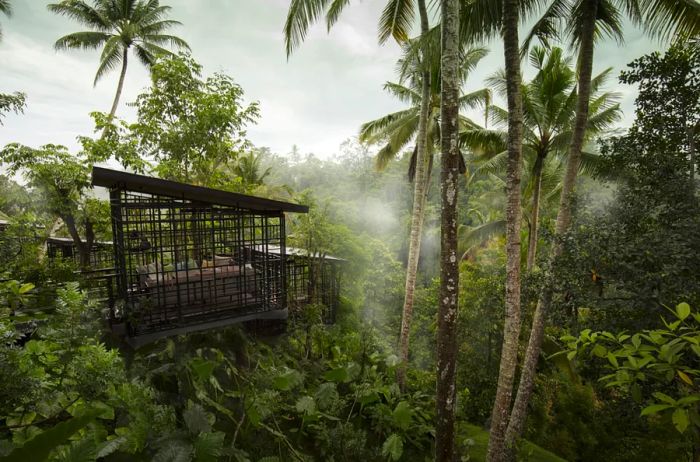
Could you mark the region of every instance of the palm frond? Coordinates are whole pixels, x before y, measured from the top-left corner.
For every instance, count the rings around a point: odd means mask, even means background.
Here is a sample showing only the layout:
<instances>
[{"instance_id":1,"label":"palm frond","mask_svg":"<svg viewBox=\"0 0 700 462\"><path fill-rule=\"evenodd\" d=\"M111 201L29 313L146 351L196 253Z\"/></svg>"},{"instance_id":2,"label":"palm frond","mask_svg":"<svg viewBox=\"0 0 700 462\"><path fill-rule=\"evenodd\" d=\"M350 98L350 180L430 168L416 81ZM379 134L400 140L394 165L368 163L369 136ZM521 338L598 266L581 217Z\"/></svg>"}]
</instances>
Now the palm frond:
<instances>
[{"instance_id":1,"label":"palm frond","mask_svg":"<svg viewBox=\"0 0 700 462\"><path fill-rule=\"evenodd\" d=\"M429 70L439 68L441 44L440 39L440 24L428 29L428 32L410 40L406 41L403 45L403 56L398 62L397 71L402 81L406 78L413 75L418 74L425 69ZM434 72L433 78L438 78L439 73Z\"/></svg>"},{"instance_id":2,"label":"palm frond","mask_svg":"<svg viewBox=\"0 0 700 462\"><path fill-rule=\"evenodd\" d=\"M138 57L142 64L149 68L156 62L157 56L162 55L166 55L171 52L151 44L150 47L151 49L144 44L135 44L134 48L136 56ZM153 47L159 48L165 53L154 52Z\"/></svg>"},{"instance_id":3,"label":"palm frond","mask_svg":"<svg viewBox=\"0 0 700 462\"><path fill-rule=\"evenodd\" d=\"M505 150L507 143L507 132L501 131L482 129L474 129L460 132L459 137L460 146L468 149L473 152L475 156L494 155Z\"/></svg>"},{"instance_id":4,"label":"palm frond","mask_svg":"<svg viewBox=\"0 0 700 462\"><path fill-rule=\"evenodd\" d=\"M460 71L465 77L475 69L481 60L489 54L489 49L485 47L474 46L470 46L461 53L460 60Z\"/></svg>"},{"instance_id":5,"label":"palm frond","mask_svg":"<svg viewBox=\"0 0 700 462\"><path fill-rule=\"evenodd\" d=\"M484 153L484 155L472 157L472 164L478 173L497 175L503 173L506 168L508 159L507 150L495 153Z\"/></svg>"},{"instance_id":6,"label":"palm frond","mask_svg":"<svg viewBox=\"0 0 700 462\"><path fill-rule=\"evenodd\" d=\"M332 26L336 23L345 7L349 4L350 0L334 0L328 8L326 15L326 21L327 29L330 30Z\"/></svg>"},{"instance_id":7,"label":"palm frond","mask_svg":"<svg viewBox=\"0 0 700 462\"><path fill-rule=\"evenodd\" d=\"M136 8L129 13L123 12L122 14L126 13L131 17L133 22L144 24L149 24L161 22L163 18L167 16L171 9L171 6L160 5L158 1L154 0L150 0L146 3L139 2L136 6Z\"/></svg>"},{"instance_id":8,"label":"palm frond","mask_svg":"<svg viewBox=\"0 0 700 462\"><path fill-rule=\"evenodd\" d=\"M508 119L508 114L507 110L495 105L491 105L489 108L489 118L492 124L499 126L500 125L502 126L507 125Z\"/></svg>"},{"instance_id":9,"label":"palm frond","mask_svg":"<svg viewBox=\"0 0 700 462\"><path fill-rule=\"evenodd\" d=\"M83 1L71 0L64 0L59 3L55 3L47 5L48 10L57 14L68 17L86 26L107 32L111 26L110 21L106 18L102 12Z\"/></svg>"},{"instance_id":10,"label":"palm frond","mask_svg":"<svg viewBox=\"0 0 700 462\"><path fill-rule=\"evenodd\" d=\"M162 20L152 23L134 23L139 25L139 35L159 34L168 29L172 27L179 26L183 24L179 21L175 20Z\"/></svg>"},{"instance_id":11,"label":"palm frond","mask_svg":"<svg viewBox=\"0 0 700 462\"><path fill-rule=\"evenodd\" d=\"M505 234L505 220L493 220L472 228L463 228L462 235L460 241L460 247L468 249L478 246L489 240L495 236Z\"/></svg>"},{"instance_id":12,"label":"palm frond","mask_svg":"<svg viewBox=\"0 0 700 462\"><path fill-rule=\"evenodd\" d=\"M94 85L96 85L97 81L106 73L112 70L121 64L122 62L123 45L119 36L112 36L105 44L100 60L100 62L94 81Z\"/></svg>"},{"instance_id":13,"label":"palm frond","mask_svg":"<svg viewBox=\"0 0 700 462\"><path fill-rule=\"evenodd\" d=\"M622 118L622 112L618 103L614 105L596 113L589 117L586 130L588 136L594 136L611 127L615 122L619 122Z\"/></svg>"},{"instance_id":14,"label":"palm frond","mask_svg":"<svg viewBox=\"0 0 700 462\"><path fill-rule=\"evenodd\" d=\"M570 8L569 3L565 0L556 0L551 3L526 36L521 47L521 56L525 56L528 52L533 40L536 39L543 45L548 48L551 40L555 40L560 37L561 25L569 13Z\"/></svg>"},{"instance_id":15,"label":"palm frond","mask_svg":"<svg viewBox=\"0 0 700 462\"><path fill-rule=\"evenodd\" d=\"M11 17L13 12L12 7L9 0L0 0L0 12L4 13L7 17Z\"/></svg>"},{"instance_id":16,"label":"palm frond","mask_svg":"<svg viewBox=\"0 0 700 462\"><path fill-rule=\"evenodd\" d=\"M385 42L390 36L400 43L408 40L408 35L412 27L414 19L415 4L414 0L388 0L379 20L378 35L380 44Z\"/></svg>"},{"instance_id":17,"label":"palm frond","mask_svg":"<svg viewBox=\"0 0 700 462\"><path fill-rule=\"evenodd\" d=\"M614 68L610 67L592 77L591 82L591 92L597 92L608 80Z\"/></svg>"},{"instance_id":18,"label":"palm frond","mask_svg":"<svg viewBox=\"0 0 700 462\"><path fill-rule=\"evenodd\" d=\"M110 34L103 32L86 31L69 34L60 38L55 42L54 47L56 50L79 49L97 49L112 37Z\"/></svg>"},{"instance_id":19,"label":"palm frond","mask_svg":"<svg viewBox=\"0 0 700 462\"><path fill-rule=\"evenodd\" d=\"M388 92L398 99L402 102L416 106L420 104L421 99L421 95L417 92L400 84L395 83L391 82L386 82L384 86L384 90Z\"/></svg>"},{"instance_id":20,"label":"palm frond","mask_svg":"<svg viewBox=\"0 0 700 462\"><path fill-rule=\"evenodd\" d=\"M490 104L492 97L490 89L486 88L474 91L461 96L458 101L459 106L461 110L471 109L481 107L486 107Z\"/></svg>"},{"instance_id":21,"label":"palm frond","mask_svg":"<svg viewBox=\"0 0 700 462\"><path fill-rule=\"evenodd\" d=\"M366 123L361 125L359 133L359 140L364 143L376 143L388 137L391 127L398 122L403 123L407 120L418 115L418 111L414 108L395 112Z\"/></svg>"},{"instance_id":22,"label":"palm frond","mask_svg":"<svg viewBox=\"0 0 700 462\"><path fill-rule=\"evenodd\" d=\"M651 35L663 39L676 38L677 40L688 39L700 35L700 3L696 0L646 0L642 4L641 14L644 24Z\"/></svg>"},{"instance_id":23,"label":"palm frond","mask_svg":"<svg viewBox=\"0 0 700 462\"><path fill-rule=\"evenodd\" d=\"M284 33L285 48L287 57L303 42L311 25L318 20L319 16L323 13L330 0L292 0L288 12L283 31Z\"/></svg>"},{"instance_id":24,"label":"palm frond","mask_svg":"<svg viewBox=\"0 0 700 462\"><path fill-rule=\"evenodd\" d=\"M607 176L606 164L601 156L591 152L586 151L582 151L579 167L579 172L584 175L594 177L602 177Z\"/></svg>"},{"instance_id":25,"label":"palm frond","mask_svg":"<svg viewBox=\"0 0 700 462\"><path fill-rule=\"evenodd\" d=\"M162 45L164 44L169 46L172 48L188 50L190 49L189 45L182 39L176 36L164 34L155 34L151 35L147 35L143 36L143 41L148 42L155 45Z\"/></svg>"}]
</instances>

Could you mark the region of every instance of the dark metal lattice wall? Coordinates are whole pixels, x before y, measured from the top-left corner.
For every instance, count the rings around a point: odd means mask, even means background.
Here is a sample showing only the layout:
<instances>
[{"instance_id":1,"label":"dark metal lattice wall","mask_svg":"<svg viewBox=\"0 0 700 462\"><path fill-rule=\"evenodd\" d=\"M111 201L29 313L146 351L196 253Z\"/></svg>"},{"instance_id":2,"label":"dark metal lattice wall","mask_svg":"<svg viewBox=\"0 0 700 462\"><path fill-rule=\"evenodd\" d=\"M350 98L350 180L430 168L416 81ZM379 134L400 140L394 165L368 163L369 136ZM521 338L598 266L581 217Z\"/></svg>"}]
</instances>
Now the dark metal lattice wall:
<instances>
[{"instance_id":1,"label":"dark metal lattice wall","mask_svg":"<svg viewBox=\"0 0 700 462\"><path fill-rule=\"evenodd\" d=\"M317 303L323 305L322 317L324 322L328 324L334 323L339 303L340 291L341 260L335 259L324 259L310 256L294 255L287 255L286 270L286 276L288 287L287 293L291 316L299 315L305 306L312 303Z\"/></svg>"},{"instance_id":2,"label":"dark metal lattice wall","mask_svg":"<svg viewBox=\"0 0 700 462\"><path fill-rule=\"evenodd\" d=\"M112 314L113 319L125 321L129 336L136 336L220 320L224 321L257 313L270 312L286 308L285 253L275 255L267 251L268 246L285 247L284 213L280 211L259 211L116 189L112 189L110 195L117 276L117 295L123 302Z\"/></svg>"}]
</instances>

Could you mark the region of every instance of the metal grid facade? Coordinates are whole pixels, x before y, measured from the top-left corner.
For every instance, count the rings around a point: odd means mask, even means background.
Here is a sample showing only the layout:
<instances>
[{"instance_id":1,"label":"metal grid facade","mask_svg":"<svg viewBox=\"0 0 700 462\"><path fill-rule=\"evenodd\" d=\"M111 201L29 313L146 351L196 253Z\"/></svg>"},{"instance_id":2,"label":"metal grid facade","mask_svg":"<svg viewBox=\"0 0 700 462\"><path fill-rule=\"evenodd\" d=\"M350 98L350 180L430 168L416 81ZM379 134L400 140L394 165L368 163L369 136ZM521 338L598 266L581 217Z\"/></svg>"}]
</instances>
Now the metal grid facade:
<instances>
[{"instance_id":1,"label":"metal grid facade","mask_svg":"<svg viewBox=\"0 0 700 462\"><path fill-rule=\"evenodd\" d=\"M115 307L111 318L125 322L128 335L132 337L205 323L228 320L286 308L285 252L276 255L267 251L269 245L285 249L285 229L284 212L275 210L254 210L228 205L219 205L206 202L117 188L110 190L115 262L117 269L117 295L124 303Z\"/></svg>"},{"instance_id":2,"label":"metal grid facade","mask_svg":"<svg viewBox=\"0 0 700 462\"><path fill-rule=\"evenodd\" d=\"M326 259L312 256L288 255L286 265L287 293L291 316L298 315L306 304L315 303L323 305L323 321L327 324L334 323L339 303L340 293L341 260L335 259Z\"/></svg>"}]
</instances>

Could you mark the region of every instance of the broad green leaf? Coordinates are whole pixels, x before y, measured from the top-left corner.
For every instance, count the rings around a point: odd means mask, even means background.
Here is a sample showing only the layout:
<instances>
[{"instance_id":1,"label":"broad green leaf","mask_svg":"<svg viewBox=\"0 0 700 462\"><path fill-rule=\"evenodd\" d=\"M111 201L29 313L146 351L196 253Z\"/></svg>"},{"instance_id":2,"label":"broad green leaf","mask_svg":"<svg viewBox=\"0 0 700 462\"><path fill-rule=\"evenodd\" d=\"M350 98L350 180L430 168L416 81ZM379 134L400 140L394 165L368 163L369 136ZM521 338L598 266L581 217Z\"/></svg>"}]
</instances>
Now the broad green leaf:
<instances>
[{"instance_id":1,"label":"broad green leaf","mask_svg":"<svg viewBox=\"0 0 700 462\"><path fill-rule=\"evenodd\" d=\"M273 380L273 384L276 389L283 391L287 391L293 389L299 385L303 382L303 378L302 374L298 371L294 369L286 369L284 372L276 376Z\"/></svg>"},{"instance_id":2,"label":"broad green leaf","mask_svg":"<svg viewBox=\"0 0 700 462\"><path fill-rule=\"evenodd\" d=\"M612 365L616 368L620 367L616 357L612 352L608 352L607 354L607 358Z\"/></svg>"},{"instance_id":3,"label":"broad green leaf","mask_svg":"<svg viewBox=\"0 0 700 462\"><path fill-rule=\"evenodd\" d=\"M700 401L700 395L695 394L693 395L692 395L681 398L677 401L678 405L684 405L694 403Z\"/></svg>"},{"instance_id":4,"label":"broad green leaf","mask_svg":"<svg viewBox=\"0 0 700 462\"><path fill-rule=\"evenodd\" d=\"M596 344L593 349L592 352L595 356L602 358L606 357L606 356L608 352L606 348L602 345L600 344Z\"/></svg>"},{"instance_id":5,"label":"broad green leaf","mask_svg":"<svg viewBox=\"0 0 700 462\"><path fill-rule=\"evenodd\" d=\"M183 411L183 418L187 428L191 434L195 435L201 433L210 431L212 423L209 414L205 411L203 407L198 404L191 404L189 408Z\"/></svg>"},{"instance_id":6,"label":"broad green leaf","mask_svg":"<svg viewBox=\"0 0 700 462\"><path fill-rule=\"evenodd\" d=\"M639 335L640 334L634 334L636 335L632 336L632 344L634 345L635 349L639 349L639 347L641 344L641 339Z\"/></svg>"},{"instance_id":7,"label":"broad green leaf","mask_svg":"<svg viewBox=\"0 0 700 462\"><path fill-rule=\"evenodd\" d=\"M46 460L53 449L61 445L66 443L71 436L88 425L95 417L98 412L92 411L79 417L75 417L67 421L62 422L47 430L37 435L25 443L22 447L14 449L9 455L0 459L0 461L19 461L23 462L34 461L41 461Z\"/></svg>"},{"instance_id":8,"label":"broad green leaf","mask_svg":"<svg viewBox=\"0 0 700 462\"><path fill-rule=\"evenodd\" d=\"M669 396L661 392L656 392L652 394L654 395L653 396L661 401L662 401L675 406L676 404L676 400L675 400Z\"/></svg>"},{"instance_id":9,"label":"broad green leaf","mask_svg":"<svg viewBox=\"0 0 700 462\"><path fill-rule=\"evenodd\" d=\"M645 407L642 411L640 416L644 416L658 413L659 412L673 407L672 405L666 404L656 404Z\"/></svg>"},{"instance_id":10,"label":"broad green leaf","mask_svg":"<svg viewBox=\"0 0 700 462\"><path fill-rule=\"evenodd\" d=\"M309 396L302 396L296 403L295 407L298 412L303 414L308 415L312 414L316 412L316 404L313 398Z\"/></svg>"},{"instance_id":11,"label":"broad green leaf","mask_svg":"<svg viewBox=\"0 0 700 462\"><path fill-rule=\"evenodd\" d=\"M679 408L674 411L672 416L672 420L674 425L679 432L682 433L686 430L689 424L689 418L688 413L686 409Z\"/></svg>"},{"instance_id":12,"label":"broad green leaf","mask_svg":"<svg viewBox=\"0 0 700 462\"><path fill-rule=\"evenodd\" d=\"M400 459L403 453L403 438L399 435L393 432L387 439L384 443L382 447L382 456L387 457L392 461L396 461Z\"/></svg>"},{"instance_id":13,"label":"broad green leaf","mask_svg":"<svg viewBox=\"0 0 700 462\"><path fill-rule=\"evenodd\" d=\"M680 320L684 320L690 315L691 309L689 305L689 304L684 302L677 305L676 310L676 314Z\"/></svg>"},{"instance_id":14,"label":"broad green leaf","mask_svg":"<svg viewBox=\"0 0 700 462\"><path fill-rule=\"evenodd\" d=\"M639 385L635 382L630 388L631 393L632 397L635 402L640 403L642 400L641 390Z\"/></svg>"},{"instance_id":15,"label":"broad green leaf","mask_svg":"<svg viewBox=\"0 0 700 462\"><path fill-rule=\"evenodd\" d=\"M350 376L349 372L347 368L343 366L336 368L329 371L324 374L324 378L329 381L338 383L349 382L350 380Z\"/></svg>"},{"instance_id":16,"label":"broad green leaf","mask_svg":"<svg viewBox=\"0 0 700 462\"><path fill-rule=\"evenodd\" d=\"M203 358L195 357L190 361L189 365L191 369L195 374L201 381L207 381L211 376L213 372L217 365L217 363Z\"/></svg>"},{"instance_id":17,"label":"broad green leaf","mask_svg":"<svg viewBox=\"0 0 700 462\"><path fill-rule=\"evenodd\" d=\"M685 372L678 370L677 373L680 378L686 383L691 386L693 385L693 381L692 380Z\"/></svg>"},{"instance_id":18,"label":"broad green leaf","mask_svg":"<svg viewBox=\"0 0 700 462\"><path fill-rule=\"evenodd\" d=\"M412 416L413 412L409 403L405 401L400 401L397 405L392 414L394 423L397 427L403 430L407 430L411 424Z\"/></svg>"}]
</instances>

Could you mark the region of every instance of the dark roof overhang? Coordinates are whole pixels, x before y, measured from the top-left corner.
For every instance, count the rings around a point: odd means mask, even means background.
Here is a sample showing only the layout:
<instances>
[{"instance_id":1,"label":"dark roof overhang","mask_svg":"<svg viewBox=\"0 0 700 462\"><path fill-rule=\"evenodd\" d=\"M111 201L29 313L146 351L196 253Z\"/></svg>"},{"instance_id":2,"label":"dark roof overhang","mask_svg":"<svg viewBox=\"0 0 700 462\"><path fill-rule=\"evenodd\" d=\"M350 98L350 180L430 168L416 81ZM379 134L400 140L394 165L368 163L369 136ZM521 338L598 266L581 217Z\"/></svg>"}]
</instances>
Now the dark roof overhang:
<instances>
[{"instance_id":1,"label":"dark roof overhang","mask_svg":"<svg viewBox=\"0 0 700 462\"><path fill-rule=\"evenodd\" d=\"M231 206L251 210L308 213L308 206L263 198L193 185L115 170L98 167L93 167L92 176L92 185L96 186L159 195L211 204Z\"/></svg>"}]
</instances>

